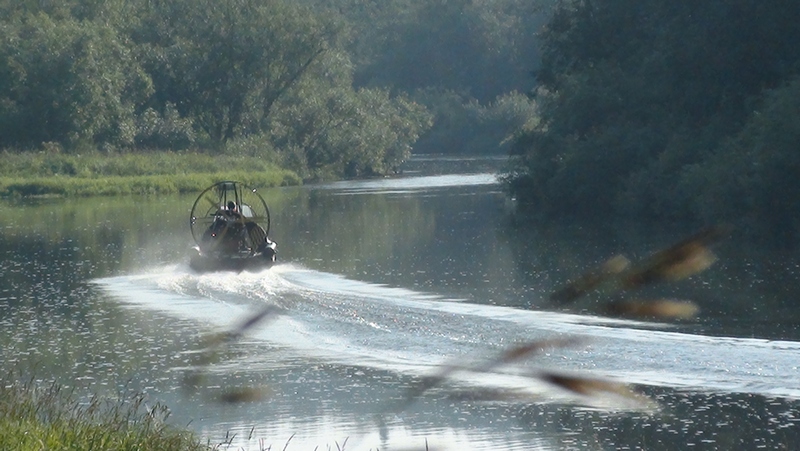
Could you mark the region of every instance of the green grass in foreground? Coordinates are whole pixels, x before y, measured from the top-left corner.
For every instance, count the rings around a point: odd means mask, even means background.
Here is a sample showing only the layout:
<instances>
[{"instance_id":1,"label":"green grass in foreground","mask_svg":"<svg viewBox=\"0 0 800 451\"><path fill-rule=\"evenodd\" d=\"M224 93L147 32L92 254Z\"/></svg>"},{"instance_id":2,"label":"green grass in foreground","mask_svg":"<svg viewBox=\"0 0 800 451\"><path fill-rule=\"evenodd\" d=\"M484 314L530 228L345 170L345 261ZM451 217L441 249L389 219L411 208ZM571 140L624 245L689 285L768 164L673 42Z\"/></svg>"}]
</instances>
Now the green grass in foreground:
<instances>
[{"instance_id":1,"label":"green grass in foreground","mask_svg":"<svg viewBox=\"0 0 800 451\"><path fill-rule=\"evenodd\" d=\"M90 196L195 193L221 180L237 180L254 187L259 188L302 184L302 180L297 174L256 157L213 156L205 154L180 154L168 152L158 153L109 155L17 154L3 153L3 164L0 168L0 197L51 196L71 197Z\"/></svg>"},{"instance_id":2,"label":"green grass in foreground","mask_svg":"<svg viewBox=\"0 0 800 451\"><path fill-rule=\"evenodd\" d=\"M136 396L130 401L106 401L95 398L80 402L55 384L43 389L35 388L33 384L0 379L0 449L25 451L48 450L102 451L106 450L125 451L210 451L218 448L203 443L191 432L180 430L165 424L169 412L163 405L156 405L151 408L145 406L142 396Z\"/></svg>"}]
</instances>

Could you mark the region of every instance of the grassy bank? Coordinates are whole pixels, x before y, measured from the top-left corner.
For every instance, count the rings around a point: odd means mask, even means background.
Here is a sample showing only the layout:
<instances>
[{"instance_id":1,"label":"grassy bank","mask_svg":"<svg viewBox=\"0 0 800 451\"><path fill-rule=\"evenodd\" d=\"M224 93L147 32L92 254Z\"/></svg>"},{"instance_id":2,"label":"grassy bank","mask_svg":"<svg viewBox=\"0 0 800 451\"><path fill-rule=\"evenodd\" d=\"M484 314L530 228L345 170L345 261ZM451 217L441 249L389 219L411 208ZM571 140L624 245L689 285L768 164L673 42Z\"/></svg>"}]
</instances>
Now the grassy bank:
<instances>
[{"instance_id":1,"label":"grassy bank","mask_svg":"<svg viewBox=\"0 0 800 451\"><path fill-rule=\"evenodd\" d=\"M169 411L161 405L146 406L142 396L135 396L130 400L111 401L94 398L81 402L55 384L45 388L37 388L31 383L4 380L0 381L0 449L26 451L49 449L89 450L96 451L112 450L119 451L209 451L217 448L202 441L192 433L169 426L165 422Z\"/></svg>"},{"instance_id":2,"label":"grassy bank","mask_svg":"<svg viewBox=\"0 0 800 451\"><path fill-rule=\"evenodd\" d=\"M0 197L49 196L61 196L65 197L140 194L161 194L190 192L195 193L218 181L228 179L237 180L254 187L266 187L302 184L300 177L294 172L281 168L274 164L254 157L215 156L204 154L182 154L166 152L144 154L92 155L68 155L56 153L17 154L7 153L2 155L3 163L0 167Z\"/></svg>"}]
</instances>

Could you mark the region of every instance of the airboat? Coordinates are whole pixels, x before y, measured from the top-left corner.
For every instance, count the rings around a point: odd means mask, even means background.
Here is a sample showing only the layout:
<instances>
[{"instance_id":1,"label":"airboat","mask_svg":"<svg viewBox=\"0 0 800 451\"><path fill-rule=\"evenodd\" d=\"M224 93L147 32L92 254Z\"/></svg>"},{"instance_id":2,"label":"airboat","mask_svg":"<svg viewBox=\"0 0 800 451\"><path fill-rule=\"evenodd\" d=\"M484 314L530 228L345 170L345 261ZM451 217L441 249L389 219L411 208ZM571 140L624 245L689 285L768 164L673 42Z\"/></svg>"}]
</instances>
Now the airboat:
<instances>
[{"instance_id":1,"label":"airboat","mask_svg":"<svg viewBox=\"0 0 800 451\"><path fill-rule=\"evenodd\" d=\"M198 272L258 270L269 266L275 263L277 254L275 242L269 239L270 223L270 212L265 201L257 191L235 181L222 181L212 185L200 193L191 209L190 228L195 244L190 252L189 267Z\"/></svg>"}]
</instances>

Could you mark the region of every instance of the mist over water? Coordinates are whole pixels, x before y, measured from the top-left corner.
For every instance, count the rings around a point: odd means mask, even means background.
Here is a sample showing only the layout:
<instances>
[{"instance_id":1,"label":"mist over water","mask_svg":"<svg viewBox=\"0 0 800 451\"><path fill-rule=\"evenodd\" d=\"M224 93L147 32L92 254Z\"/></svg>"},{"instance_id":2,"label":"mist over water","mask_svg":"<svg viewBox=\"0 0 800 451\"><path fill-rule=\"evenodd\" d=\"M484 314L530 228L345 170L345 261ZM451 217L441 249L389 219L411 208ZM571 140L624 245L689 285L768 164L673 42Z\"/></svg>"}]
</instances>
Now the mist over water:
<instances>
[{"instance_id":1,"label":"mist over water","mask_svg":"<svg viewBox=\"0 0 800 451\"><path fill-rule=\"evenodd\" d=\"M263 193L273 212L273 237L278 243L279 265L259 272L196 274L187 268L184 255L189 244L187 197L86 206L71 204L26 207L34 225L23 234L21 222L6 222L4 281L4 362L33 363L71 386L114 391L136 389L172 408L171 419L233 449L323 449L463 449L674 449L689 446L699 449L773 448L799 441L800 336L784 306L796 293L796 261L782 254L751 254L719 246L720 264L680 285L655 287L654 294L695 300L702 307L699 319L679 322L629 320L599 315L590 303L565 310L548 302L548 295L560 284L619 251L637 259L681 237L681 233L638 235L634 232L605 235L579 229L542 229L518 234L508 227L508 206L493 172L427 174L413 169L402 177L270 190ZM545 354L486 373L459 372L397 413L391 410L417 381L447 365L483 362L512 346L532 340L574 336L586 338L581 346L549 349ZM617 397L583 397L527 376L541 370L628 383L654 403L644 406ZM190 391L183 383L210 335L229 330L268 306L280 312L218 352L213 361L203 367L204 383ZM231 387L263 388L263 399L237 404L218 403L219 396ZM38 239L59 214L73 219L68 228ZM777 278L785 282L781 290L769 289ZM762 309L749 309L756 296ZM450 163L437 159L437 169Z\"/></svg>"}]
</instances>

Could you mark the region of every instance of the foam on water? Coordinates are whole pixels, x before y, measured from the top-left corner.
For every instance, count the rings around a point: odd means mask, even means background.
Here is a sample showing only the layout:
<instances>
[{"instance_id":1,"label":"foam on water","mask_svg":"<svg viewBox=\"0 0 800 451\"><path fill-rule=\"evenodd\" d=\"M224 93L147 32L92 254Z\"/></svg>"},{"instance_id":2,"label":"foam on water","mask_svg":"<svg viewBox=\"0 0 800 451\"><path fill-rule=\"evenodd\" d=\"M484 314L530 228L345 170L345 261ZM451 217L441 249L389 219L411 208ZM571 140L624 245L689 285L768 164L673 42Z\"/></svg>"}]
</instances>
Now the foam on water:
<instances>
[{"instance_id":1,"label":"foam on water","mask_svg":"<svg viewBox=\"0 0 800 451\"><path fill-rule=\"evenodd\" d=\"M586 348L553 350L536 361L540 367L617 378L631 383L715 392L734 392L800 398L800 342L706 336L682 332L677 326L544 311L531 311L505 307L474 304L426 293L362 282L289 264L282 264L258 273L215 273L198 275L181 266L164 267L150 273L101 279L94 281L118 299L134 308L152 309L177 318L196 321L213 328L226 329L266 305L276 305L284 312L277 320L251 334L252 339L265 341L307 357L415 374L429 373L434 366L456 359L485 359L516 343L558 336L581 336L589 338ZM494 383L514 385L512 373L506 383L493 376Z\"/></svg>"}]
</instances>

